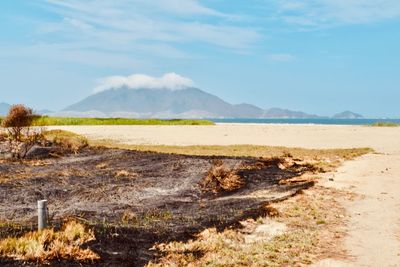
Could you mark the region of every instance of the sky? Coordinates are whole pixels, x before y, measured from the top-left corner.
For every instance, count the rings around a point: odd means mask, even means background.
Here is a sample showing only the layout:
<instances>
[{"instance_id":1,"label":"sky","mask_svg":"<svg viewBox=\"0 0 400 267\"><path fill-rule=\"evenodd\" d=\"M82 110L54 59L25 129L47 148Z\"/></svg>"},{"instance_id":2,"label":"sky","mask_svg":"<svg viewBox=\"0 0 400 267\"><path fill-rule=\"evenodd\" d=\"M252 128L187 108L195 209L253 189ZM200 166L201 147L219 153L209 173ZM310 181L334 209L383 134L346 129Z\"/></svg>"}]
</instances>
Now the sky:
<instances>
[{"instance_id":1,"label":"sky","mask_svg":"<svg viewBox=\"0 0 400 267\"><path fill-rule=\"evenodd\" d=\"M400 117L400 0L264 0L97 0L13 0L0 2L0 102L15 103L24 103L36 109L48 109L57 111L94 93L115 86L127 85L133 88L144 86L154 87L163 86L175 90L187 86L193 86L218 96L232 104L249 103L264 108L279 107L327 116L346 110L357 112L367 117Z\"/></svg>"}]
</instances>

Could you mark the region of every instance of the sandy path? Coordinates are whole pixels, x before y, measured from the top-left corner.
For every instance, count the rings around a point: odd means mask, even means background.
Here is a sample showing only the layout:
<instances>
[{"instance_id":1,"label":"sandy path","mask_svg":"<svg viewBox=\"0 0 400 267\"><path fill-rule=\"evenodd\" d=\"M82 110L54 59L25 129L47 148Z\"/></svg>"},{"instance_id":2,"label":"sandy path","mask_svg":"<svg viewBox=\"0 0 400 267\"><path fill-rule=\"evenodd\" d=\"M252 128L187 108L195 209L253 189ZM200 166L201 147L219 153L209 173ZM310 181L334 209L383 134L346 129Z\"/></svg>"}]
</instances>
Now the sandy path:
<instances>
[{"instance_id":1,"label":"sandy path","mask_svg":"<svg viewBox=\"0 0 400 267\"><path fill-rule=\"evenodd\" d=\"M356 160L347 162L335 173L333 182L325 181L325 185L343 189L347 189L360 195L360 199L344 203L349 215L348 229L349 233L345 241L345 246L349 254L352 259L349 265L343 265L337 262L333 263L317 265L318 266L378 266L393 267L400 266L400 196L399 192L400 186L400 154L368 154Z\"/></svg>"},{"instance_id":2,"label":"sandy path","mask_svg":"<svg viewBox=\"0 0 400 267\"><path fill-rule=\"evenodd\" d=\"M291 125L243 125L226 124L213 126L119 126L57 127L85 135L90 138L99 139L111 139L130 144L200 145L215 145L248 144L311 148L335 148L372 147L379 154L369 154L353 161L346 162L334 175L334 181L325 181L325 185L347 189L364 196L354 201L345 203L349 216L349 234L345 241L345 245L352 258L351 262L343 263L332 261L325 261L317 266L400 266L400 204L400 128L376 128L360 126Z\"/></svg>"}]
</instances>

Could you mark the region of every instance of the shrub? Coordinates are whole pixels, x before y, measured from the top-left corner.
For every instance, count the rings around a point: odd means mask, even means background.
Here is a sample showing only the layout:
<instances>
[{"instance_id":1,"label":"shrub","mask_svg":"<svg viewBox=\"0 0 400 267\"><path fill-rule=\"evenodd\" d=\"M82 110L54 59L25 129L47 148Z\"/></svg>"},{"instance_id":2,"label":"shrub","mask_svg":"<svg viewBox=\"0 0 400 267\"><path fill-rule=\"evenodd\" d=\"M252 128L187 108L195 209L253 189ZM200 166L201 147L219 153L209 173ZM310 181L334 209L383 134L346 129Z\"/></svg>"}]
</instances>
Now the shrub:
<instances>
[{"instance_id":1,"label":"shrub","mask_svg":"<svg viewBox=\"0 0 400 267\"><path fill-rule=\"evenodd\" d=\"M8 139L9 143L9 151L12 155L13 158L24 158L28 152L33 146L41 141L43 136L42 135L43 128L37 127L33 129L32 126L34 119L40 117L33 113L32 109L25 106L21 104L11 106L7 116L1 121L1 126L5 128L6 132L6 136L0 139Z\"/></svg>"},{"instance_id":2,"label":"shrub","mask_svg":"<svg viewBox=\"0 0 400 267\"><path fill-rule=\"evenodd\" d=\"M8 115L4 118L2 122L2 126L7 129L10 136L13 140L17 141L21 141L23 137L23 132L31 127L33 120L35 116L32 109L19 104L17 105L13 105L10 109Z\"/></svg>"}]
</instances>

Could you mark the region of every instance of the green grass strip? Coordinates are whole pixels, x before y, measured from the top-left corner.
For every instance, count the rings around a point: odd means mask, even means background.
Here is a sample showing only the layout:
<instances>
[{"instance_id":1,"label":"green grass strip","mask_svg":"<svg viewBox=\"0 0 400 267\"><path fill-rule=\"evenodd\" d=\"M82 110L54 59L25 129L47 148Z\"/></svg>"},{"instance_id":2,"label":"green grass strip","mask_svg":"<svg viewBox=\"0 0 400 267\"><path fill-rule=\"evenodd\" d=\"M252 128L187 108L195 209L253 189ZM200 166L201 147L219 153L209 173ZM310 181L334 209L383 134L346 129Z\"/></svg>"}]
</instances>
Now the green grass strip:
<instances>
[{"instance_id":1,"label":"green grass strip","mask_svg":"<svg viewBox=\"0 0 400 267\"><path fill-rule=\"evenodd\" d=\"M82 118L60 117L52 117L45 116L34 119L34 126L50 126L73 125L214 125L214 123L210 121L206 120L199 120L177 119L166 120L158 119L139 119L117 118Z\"/></svg>"}]
</instances>

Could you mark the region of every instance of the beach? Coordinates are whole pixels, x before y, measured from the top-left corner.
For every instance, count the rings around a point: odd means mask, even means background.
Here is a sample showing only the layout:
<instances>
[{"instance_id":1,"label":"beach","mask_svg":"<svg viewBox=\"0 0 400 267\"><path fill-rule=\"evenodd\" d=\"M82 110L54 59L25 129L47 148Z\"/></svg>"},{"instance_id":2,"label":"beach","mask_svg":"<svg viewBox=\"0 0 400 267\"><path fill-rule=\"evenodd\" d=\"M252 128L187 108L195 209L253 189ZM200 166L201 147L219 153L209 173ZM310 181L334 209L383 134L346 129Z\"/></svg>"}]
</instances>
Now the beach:
<instances>
[{"instance_id":1,"label":"beach","mask_svg":"<svg viewBox=\"0 0 400 267\"><path fill-rule=\"evenodd\" d=\"M400 197L398 193L400 188L400 127L385 127L321 125L253 124L219 124L212 126L66 126L49 127L49 129L60 129L74 132L96 140L111 140L127 144L166 145L222 145L245 144L323 149L324 148L344 148L371 147L375 152L345 163L334 173L328 173L321 181L322 185L347 190L359 196L354 200L342 201L347 211L347 222L348 234L345 240L345 246L351 261L324 260L315 266L397 266L400 261L400 243L398 238L400 231Z\"/></svg>"},{"instance_id":2,"label":"beach","mask_svg":"<svg viewBox=\"0 0 400 267\"><path fill-rule=\"evenodd\" d=\"M344 148L369 147L373 149L377 152L385 153L400 154L400 127L380 127L358 126L332 125L301 125L279 124L217 124L213 126L57 126L47 127L50 129L59 129L71 131L85 136L91 139L99 140L103 139L116 141L127 144L144 145L226 145L243 144L277 146L311 148L321 149L326 148Z\"/></svg>"}]
</instances>

